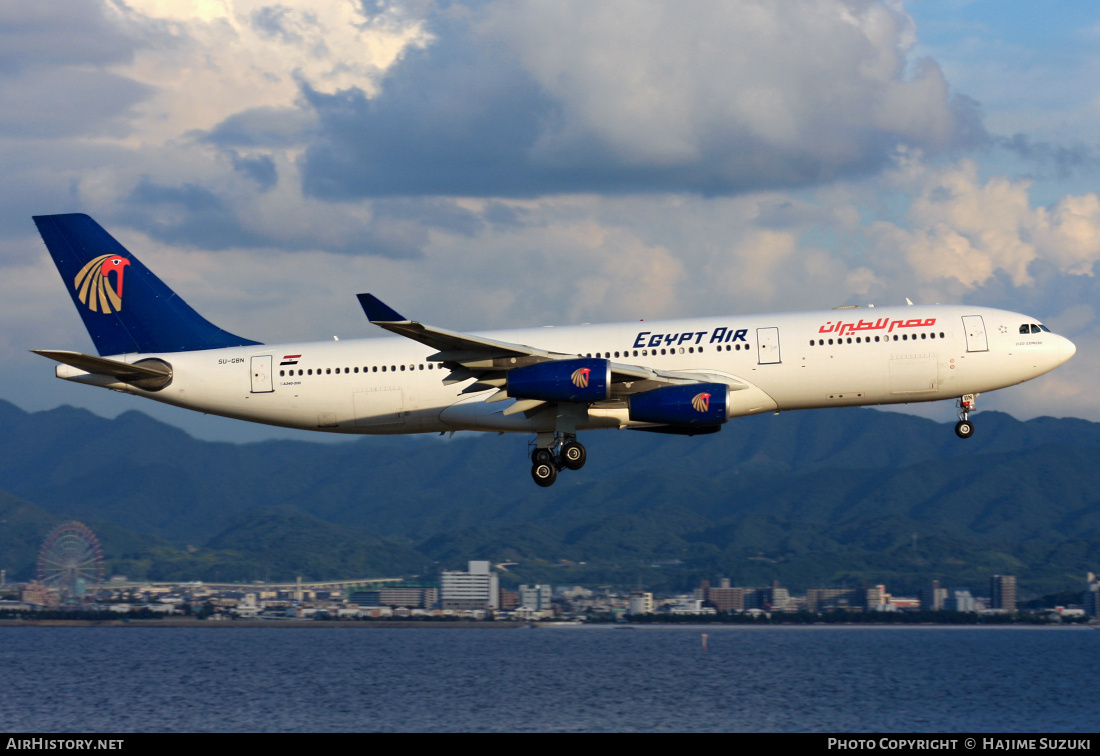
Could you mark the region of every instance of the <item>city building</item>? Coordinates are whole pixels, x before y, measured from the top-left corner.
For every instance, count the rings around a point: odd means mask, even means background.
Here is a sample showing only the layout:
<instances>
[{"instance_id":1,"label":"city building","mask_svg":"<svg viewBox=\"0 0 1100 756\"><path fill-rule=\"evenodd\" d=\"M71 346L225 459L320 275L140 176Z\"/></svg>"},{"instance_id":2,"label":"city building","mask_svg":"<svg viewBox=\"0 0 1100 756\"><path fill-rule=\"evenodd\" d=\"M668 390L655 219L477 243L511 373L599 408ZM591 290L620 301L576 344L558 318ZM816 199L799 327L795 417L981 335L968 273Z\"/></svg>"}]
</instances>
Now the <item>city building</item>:
<instances>
[{"instance_id":1,"label":"city building","mask_svg":"<svg viewBox=\"0 0 1100 756\"><path fill-rule=\"evenodd\" d=\"M548 585L536 585L532 586L524 585L519 586L519 608L532 611L550 611L552 608L552 586Z\"/></svg>"},{"instance_id":2,"label":"city building","mask_svg":"<svg viewBox=\"0 0 1100 756\"><path fill-rule=\"evenodd\" d=\"M632 615L649 614L653 613L654 609L653 594L651 593L639 591L633 591L630 595L628 613Z\"/></svg>"},{"instance_id":3,"label":"city building","mask_svg":"<svg viewBox=\"0 0 1100 756\"><path fill-rule=\"evenodd\" d=\"M1016 577L1012 576L995 575L991 579L991 609L1007 612L1016 612L1017 606Z\"/></svg>"},{"instance_id":4,"label":"city building","mask_svg":"<svg viewBox=\"0 0 1100 756\"><path fill-rule=\"evenodd\" d=\"M1100 582L1094 573L1090 572L1087 575L1087 590L1084 597L1084 610L1089 616L1096 617L1100 617Z\"/></svg>"},{"instance_id":5,"label":"city building","mask_svg":"<svg viewBox=\"0 0 1100 756\"><path fill-rule=\"evenodd\" d=\"M499 605L499 594L498 575L492 571L489 561L469 561L467 571L445 571L441 572L440 591L441 606L445 610L484 610L497 609Z\"/></svg>"},{"instance_id":6,"label":"city building","mask_svg":"<svg viewBox=\"0 0 1100 756\"><path fill-rule=\"evenodd\" d=\"M417 608L429 609L439 601L439 589L434 586L419 586L409 585L398 587L385 587L374 590L356 590L349 593L348 600L352 603L365 607L384 607Z\"/></svg>"},{"instance_id":7,"label":"city building","mask_svg":"<svg viewBox=\"0 0 1100 756\"><path fill-rule=\"evenodd\" d=\"M944 605L947 598L947 590L941 587L939 581L932 581L931 586L920 591L920 609L923 611L939 611L944 609Z\"/></svg>"},{"instance_id":8,"label":"city building","mask_svg":"<svg viewBox=\"0 0 1100 756\"><path fill-rule=\"evenodd\" d=\"M520 594L516 591L511 591L501 588L499 592L498 608L503 611L514 611L520 607Z\"/></svg>"},{"instance_id":9,"label":"city building","mask_svg":"<svg viewBox=\"0 0 1100 756\"><path fill-rule=\"evenodd\" d=\"M978 611L978 605L977 600L973 597L968 588L956 588L949 591L945 600L943 608L948 611L971 612Z\"/></svg>"},{"instance_id":10,"label":"city building","mask_svg":"<svg viewBox=\"0 0 1100 756\"><path fill-rule=\"evenodd\" d=\"M779 586L778 582L773 582L771 587L758 589L755 591L756 595L755 607L769 611L786 611L790 609L791 605L791 601L789 593L787 589Z\"/></svg>"}]
</instances>

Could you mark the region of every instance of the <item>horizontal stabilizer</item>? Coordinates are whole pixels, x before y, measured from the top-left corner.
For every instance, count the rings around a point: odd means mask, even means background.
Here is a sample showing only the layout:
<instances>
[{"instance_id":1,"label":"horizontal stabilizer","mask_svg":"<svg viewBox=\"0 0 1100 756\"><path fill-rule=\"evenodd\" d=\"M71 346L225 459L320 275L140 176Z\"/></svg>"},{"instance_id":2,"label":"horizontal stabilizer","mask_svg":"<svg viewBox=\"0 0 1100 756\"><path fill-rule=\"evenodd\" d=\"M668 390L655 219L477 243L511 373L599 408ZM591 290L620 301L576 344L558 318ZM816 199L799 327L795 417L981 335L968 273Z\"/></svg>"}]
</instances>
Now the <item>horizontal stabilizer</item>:
<instances>
[{"instance_id":1,"label":"horizontal stabilizer","mask_svg":"<svg viewBox=\"0 0 1100 756\"><path fill-rule=\"evenodd\" d=\"M122 382L153 390L164 388L172 379L172 370L170 364L158 359L148 359L136 364L131 364L70 351L50 350L30 350L35 353L61 363L92 374L113 377Z\"/></svg>"}]
</instances>

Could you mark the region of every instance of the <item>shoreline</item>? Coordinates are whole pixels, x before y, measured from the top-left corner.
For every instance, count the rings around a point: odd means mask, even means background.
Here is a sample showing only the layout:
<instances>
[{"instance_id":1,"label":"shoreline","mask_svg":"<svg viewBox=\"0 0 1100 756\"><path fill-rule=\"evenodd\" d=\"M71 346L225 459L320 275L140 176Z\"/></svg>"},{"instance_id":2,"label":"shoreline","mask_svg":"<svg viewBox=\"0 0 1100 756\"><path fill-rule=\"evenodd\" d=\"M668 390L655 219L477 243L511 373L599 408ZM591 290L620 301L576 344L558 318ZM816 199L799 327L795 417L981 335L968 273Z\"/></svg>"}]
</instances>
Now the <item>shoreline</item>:
<instances>
[{"instance_id":1,"label":"shoreline","mask_svg":"<svg viewBox=\"0 0 1100 756\"><path fill-rule=\"evenodd\" d=\"M322 621L312 620L199 620L193 619L113 620L0 620L0 628L15 627L91 627L136 628L146 627L165 628L314 628L318 629L339 628L467 628L488 629L492 628L511 629L526 627L529 623L522 621L441 621L377 620L365 621L343 620Z\"/></svg>"},{"instance_id":2,"label":"shoreline","mask_svg":"<svg viewBox=\"0 0 1100 756\"><path fill-rule=\"evenodd\" d=\"M599 627L623 629L672 628L696 629L700 630L726 628L761 629L784 628L918 628L932 629L1049 628L1056 629L1089 628L1100 630L1100 624L1092 623L1043 624L1015 623L979 624L935 623L824 622L812 623L781 623L761 625L745 623L645 623L633 624L552 622L461 620L418 621L414 620L336 620L326 621L295 619L283 620L202 620L181 618L177 619L45 620L0 620L0 628L37 627L176 628L216 628L229 629L252 628L300 628L321 629L344 628L379 629L507 629L572 627Z\"/></svg>"}]
</instances>

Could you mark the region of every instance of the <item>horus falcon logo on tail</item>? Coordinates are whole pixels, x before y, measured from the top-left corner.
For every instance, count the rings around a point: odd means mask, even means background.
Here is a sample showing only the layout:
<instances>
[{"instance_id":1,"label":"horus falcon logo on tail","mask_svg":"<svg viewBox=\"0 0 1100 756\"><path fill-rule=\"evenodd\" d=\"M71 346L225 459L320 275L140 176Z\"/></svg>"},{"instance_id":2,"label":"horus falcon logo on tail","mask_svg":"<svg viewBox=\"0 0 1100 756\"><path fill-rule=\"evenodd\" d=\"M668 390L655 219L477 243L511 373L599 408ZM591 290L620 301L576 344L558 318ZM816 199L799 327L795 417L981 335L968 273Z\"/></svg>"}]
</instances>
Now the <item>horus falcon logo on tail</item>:
<instances>
[{"instance_id":1,"label":"horus falcon logo on tail","mask_svg":"<svg viewBox=\"0 0 1100 756\"><path fill-rule=\"evenodd\" d=\"M122 306L123 278L125 267L130 265L130 261L116 254L105 254L93 259L82 268L74 279L74 287L77 291L79 301L94 312L112 313L120 311ZM109 276L113 271L116 275L114 287L111 286Z\"/></svg>"}]
</instances>

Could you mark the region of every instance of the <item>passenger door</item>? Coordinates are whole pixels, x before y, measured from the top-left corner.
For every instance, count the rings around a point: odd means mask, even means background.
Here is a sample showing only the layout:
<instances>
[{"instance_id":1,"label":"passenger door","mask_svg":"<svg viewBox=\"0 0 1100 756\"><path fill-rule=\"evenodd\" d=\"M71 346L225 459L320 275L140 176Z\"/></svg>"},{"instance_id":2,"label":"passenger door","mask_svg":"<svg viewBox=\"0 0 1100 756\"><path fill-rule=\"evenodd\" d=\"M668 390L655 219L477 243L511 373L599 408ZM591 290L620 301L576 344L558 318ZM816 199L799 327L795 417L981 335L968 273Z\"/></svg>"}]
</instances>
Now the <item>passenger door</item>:
<instances>
[{"instance_id":1,"label":"passenger door","mask_svg":"<svg viewBox=\"0 0 1100 756\"><path fill-rule=\"evenodd\" d=\"M988 351L988 344L982 316L976 315L962 317L968 352L977 352Z\"/></svg>"},{"instance_id":2,"label":"passenger door","mask_svg":"<svg viewBox=\"0 0 1100 756\"><path fill-rule=\"evenodd\" d=\"M273 392L272 373L272 361L273 359L271 355L264 355L251 357L251 393L266 393Z\"/></svg>"}]
</instances>

